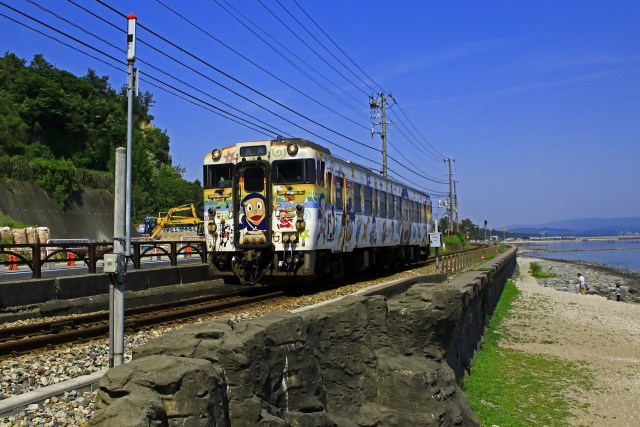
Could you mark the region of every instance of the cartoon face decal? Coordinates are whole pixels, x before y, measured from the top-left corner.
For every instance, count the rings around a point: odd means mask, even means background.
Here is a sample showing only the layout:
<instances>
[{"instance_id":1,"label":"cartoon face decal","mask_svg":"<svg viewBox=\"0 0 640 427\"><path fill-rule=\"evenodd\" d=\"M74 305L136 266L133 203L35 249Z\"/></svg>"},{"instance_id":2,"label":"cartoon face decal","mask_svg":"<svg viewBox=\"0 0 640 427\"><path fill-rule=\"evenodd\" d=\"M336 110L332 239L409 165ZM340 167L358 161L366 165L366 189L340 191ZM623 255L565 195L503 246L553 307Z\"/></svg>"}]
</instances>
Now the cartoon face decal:
<instances>
[{"instance_id":1,"label":"cartoon face decal","mask_svg":"<svg viewBox=\"0 0 640 427\"><path fill-rule=\"evenodd\" d=\"M239 223L239 229L256 230L267 230L267 205L265 197L259 193L251 193L244 197L241 203L241 207L244 213L244 214Z\"/></svg>"}]
</instances>

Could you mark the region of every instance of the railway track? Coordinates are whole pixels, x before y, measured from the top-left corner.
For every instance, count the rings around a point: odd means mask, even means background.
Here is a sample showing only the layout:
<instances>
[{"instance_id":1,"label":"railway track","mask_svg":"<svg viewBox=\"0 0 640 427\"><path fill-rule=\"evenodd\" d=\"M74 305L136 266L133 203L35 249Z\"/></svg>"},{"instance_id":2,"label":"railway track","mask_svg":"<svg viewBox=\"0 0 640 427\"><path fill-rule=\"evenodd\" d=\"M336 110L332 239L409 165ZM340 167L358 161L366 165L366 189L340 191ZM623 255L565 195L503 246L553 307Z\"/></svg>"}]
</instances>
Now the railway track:
<instances>
[{"instance_id":1,"label":"railway track","mask_svg":"<svg viewBox=\"0 0 640 427\"><path fill-rule=\"evenodd\" d=\"M9 327L0 329L0 358L24 354L63 344L85 341L107 336L109 332L109 312L98 312L88 314ZM132 332L146 327L160 325L175 321L223 311L259 302L269 301L285 295L285 291L275 285L265 287L252 287L228 292L150 306L133 308L125 311L125 331ZM368 282L373 283L387 280L386 275L380 276L380 272L367 271L337 280L332 288L346 286L355 282ZM409 270L434 264L436 259L431 259L404 266L401 270ZM299 291L311 293L329 289L325 283L305 287ZM449 253L450 256L464 254L467 250ZM287 288L291 295L292 288Z\"/></svg>"},{"instance_id":2,"label":"railway track","mask_svg":"<svg viewBox=\"0 0 640 427\"><path fill-rule=\"evenodd\" d=\"M109 333L109 312L99 312L84 315L17 326L0 329L0 358L28 353L58 345L103 337ZM283 292L279 290L259 288L253 288L246 290L240 290L190 299L144 307L129 309L125 311L125 330L129 332L136 331L144 327L159 325L175 321L223 311L273 299L283 296Z\"/></svg>"}]
</instances>

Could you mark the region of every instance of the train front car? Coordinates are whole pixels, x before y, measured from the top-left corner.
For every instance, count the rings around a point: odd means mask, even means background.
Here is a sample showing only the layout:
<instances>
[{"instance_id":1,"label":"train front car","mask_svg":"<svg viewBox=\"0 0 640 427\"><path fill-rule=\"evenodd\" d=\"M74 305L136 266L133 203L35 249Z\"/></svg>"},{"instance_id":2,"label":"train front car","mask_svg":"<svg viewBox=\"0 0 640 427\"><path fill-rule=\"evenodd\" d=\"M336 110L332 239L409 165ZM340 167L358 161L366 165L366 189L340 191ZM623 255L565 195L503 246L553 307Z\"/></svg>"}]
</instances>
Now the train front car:
<instances>
[{"instance_id":1,"label":"train front car","mask_svg":"<svg viewBox=\"0 0 640 427\"><path fill-rule=\"evenodd\" d=\"M313 196L320 193L317 183L321 152L329 151L301 138L283 140L244 142L226 148L214 150L204 158L204 194L206 239L210 266L221 273L232 271L243 283L254 284L266 275L312 277L315 271L315 258L310 237L314 226L312 210L317 210L319 203Z\"/></svg>"},{"instance_id":2,"label":"train front car","mask_svg":"<svg viewBox=\"0 0 640 427\"><path fill-rule=\"evenodd\" d=\"M204 176L205 234L211 269L218 273L235 274L242 283L256 283L266 276L310 278L326 275L337 277L348 271L361 271L372 266L384 268L413 262L428 254L428 234L431 230L431 203L428 195L397 181L383 177L369 169L333 156L328 149L306 140L293 138L268 141L242 142L230 147L214 150L204 158Z\"/></svg>"}]
</instances>

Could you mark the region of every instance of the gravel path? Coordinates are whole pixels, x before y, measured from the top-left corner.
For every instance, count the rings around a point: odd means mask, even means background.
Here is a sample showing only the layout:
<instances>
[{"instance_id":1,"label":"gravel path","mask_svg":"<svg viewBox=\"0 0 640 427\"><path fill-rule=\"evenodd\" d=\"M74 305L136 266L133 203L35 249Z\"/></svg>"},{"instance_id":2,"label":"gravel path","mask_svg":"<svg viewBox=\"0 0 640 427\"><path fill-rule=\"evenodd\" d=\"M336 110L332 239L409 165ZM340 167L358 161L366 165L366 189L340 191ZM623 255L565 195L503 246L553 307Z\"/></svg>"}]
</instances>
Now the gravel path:
<instances>
[{"instance_id":1,"label":"gravel path","mask_svg":"<svg viewBox=\"0 0 640 427\"><path fill-rule=\"evenodd\" d=\"M582 362L593 373L594 387L588 390L566 391L582 404L576 405L573 425L588 426L640 426L640 304L617 302L599 294L581 295L576 293L575 286L555 288L547 283L543 286L529 274L530 263L534 261L542 266L542 271L549 272L554 264L556 274L565 274L566 280L575 282L576 271L582 271L587 279L595 277L600 270L574 264L536 259L518 256L520 275L516 282L522 296L514 303L509 329L516 332L519 338L517 343L508 343L510 347L533 354L548 355L573 362ZM620 277L606 277L604 281L624 280ZM637 279L631 274L626 280L632 282ZM636 283L631 283L632 290Z\"/></svg>"}]
</instances>

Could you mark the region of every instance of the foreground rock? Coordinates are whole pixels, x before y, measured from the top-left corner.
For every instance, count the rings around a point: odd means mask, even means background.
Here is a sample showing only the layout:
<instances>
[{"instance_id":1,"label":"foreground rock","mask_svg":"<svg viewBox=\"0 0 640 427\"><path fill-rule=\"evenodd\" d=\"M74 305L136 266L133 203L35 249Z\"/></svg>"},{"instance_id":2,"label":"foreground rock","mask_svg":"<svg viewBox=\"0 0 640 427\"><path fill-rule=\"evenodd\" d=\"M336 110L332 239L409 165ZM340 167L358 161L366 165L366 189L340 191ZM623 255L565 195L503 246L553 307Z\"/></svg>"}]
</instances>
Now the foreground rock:
<instances>
[{"instance_id":1,"label":"foreground rock","mask_svg":"<svg viewBox=\"0 0 640 427\"><path fill-rule=\"evenodd\" d=\"M482 265L482 270L466 273L447 283L421 283L414 277L410 288L402 287L397 296L355 295L298 313L280 312L248 320L218 319L169 333L135 351L132 362L108 371L101 383L98 395L100 407L90 424L100 426L328 426L360 427L369 426L479 426L459 385L482 336L485 320L493 311L506 281L516 268L515 248ZM390 295L387 288L373 291Z\"/></svg>"},{"instance_id":2,"label":"foreground rock","mask_svg":"<svg viewBox=\"0 0 640 427\"><path fill-rule=\"evenodd\" d=\"M102 381L99 399L109 406L94 418L93 425L141 426L153 421L161 425L172 419L172 425L197 426L278 426L479 425L458 385L455 374L442 357L448 342L442 341L460 313L459 292L454 289L434 293L431 285L421 285L412 290L413 296L387 304L384 297L349 297L338 303L300 315L280 313L236 324L222 320L185 328L178 334L169 334L145 346L134 355L134 361L118 369L110 370ZM426 311L436 312L438 316L425 316Z\"/></svg>"}]
</instances>

